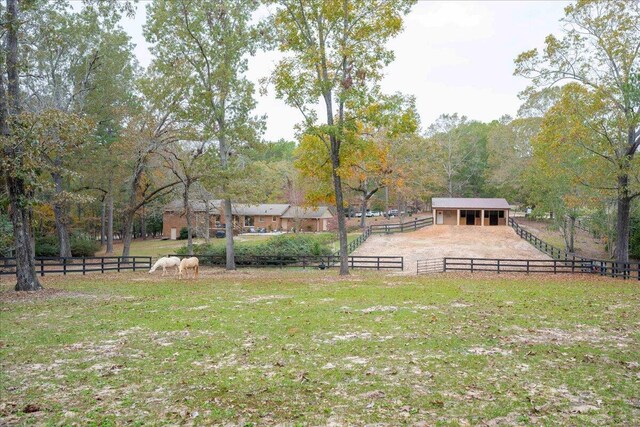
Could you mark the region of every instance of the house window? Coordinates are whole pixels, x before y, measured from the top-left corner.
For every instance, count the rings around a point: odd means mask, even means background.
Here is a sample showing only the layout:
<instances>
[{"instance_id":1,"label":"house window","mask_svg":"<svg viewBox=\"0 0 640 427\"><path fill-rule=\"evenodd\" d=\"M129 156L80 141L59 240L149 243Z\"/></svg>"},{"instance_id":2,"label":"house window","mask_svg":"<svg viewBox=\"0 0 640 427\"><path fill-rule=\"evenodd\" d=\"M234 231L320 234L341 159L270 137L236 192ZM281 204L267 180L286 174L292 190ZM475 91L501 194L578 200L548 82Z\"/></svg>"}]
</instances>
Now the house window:
<instances>
[{"instance_id":1,"label":"house window","mask_svg":"<svg viewBox=\"0 0 640 427\"><path fill-rule=\"evenodd\" d=\"M475 216L476 218L480 218L481 211L477 210L475 212Z\"/></svg>"},{"instance_id":2,"label":"house window","mask_svg":"<svg viewBox=\"0 0 640 427\"><path fill-rule=\"evenodd\" d=\"M484 212L484 218L489 218L489 212L490 211L486 210Z\"/></svg>"},{"instance_id":3,"label":"house window","mask_svg":"<svg viewBox=\"0 0 640 427\"><path fill-rule=\"evenodd\" d=\"M262 216L260 216L258 220L258 222L263 223L264 221L264 217Z\"/></svg>"},{"instance_id":4,"label":"house window","mask_svg":"<svg viewBox=\"0 0 640 427\"><path fill-rule=\"evenodd\" d=\"M248 216L244 218L244 225L248 227L254 226L254 219L255 218Z\"/></svg>"},{"instance_id":5,"label":"house window","mask_svg":"<svg viewBox=\"0 0 640 427\"><path fill-rule=\"evenodd\" d=\"M276 216L272 216L272 222L276 222L277 221L277 217Z\"/></svg>"},{"instance_id":6,"label":"house window","mask_svg":"<svg viewBox=\"0 0 640 427\"><path fill-rule=\"evenodd\" d=\"M502 211L499 211L499 218L504 218L504 211L500 210Z\"/></svg>"}]
</instances>

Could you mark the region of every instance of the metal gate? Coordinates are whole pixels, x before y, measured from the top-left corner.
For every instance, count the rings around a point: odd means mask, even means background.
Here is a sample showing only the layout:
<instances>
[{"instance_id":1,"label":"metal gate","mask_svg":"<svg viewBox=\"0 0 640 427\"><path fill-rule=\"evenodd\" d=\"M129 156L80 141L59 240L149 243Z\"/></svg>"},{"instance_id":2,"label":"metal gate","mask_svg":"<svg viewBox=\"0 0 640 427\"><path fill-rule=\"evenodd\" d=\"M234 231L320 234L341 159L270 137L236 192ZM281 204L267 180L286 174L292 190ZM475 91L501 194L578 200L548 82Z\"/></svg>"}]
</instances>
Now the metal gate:
<instances>
[{"instance_id":1,"label":"metal gate","mask_svg":"<svg viewBox=\"0 0 640 427\"><path fill-rule=\"evenodd\" d=\"M419 260L417 262L417 274L419 275L424 274L444 272L444 260L441 258L437 259L433 259Z\"/></svg>"}]
</instances>

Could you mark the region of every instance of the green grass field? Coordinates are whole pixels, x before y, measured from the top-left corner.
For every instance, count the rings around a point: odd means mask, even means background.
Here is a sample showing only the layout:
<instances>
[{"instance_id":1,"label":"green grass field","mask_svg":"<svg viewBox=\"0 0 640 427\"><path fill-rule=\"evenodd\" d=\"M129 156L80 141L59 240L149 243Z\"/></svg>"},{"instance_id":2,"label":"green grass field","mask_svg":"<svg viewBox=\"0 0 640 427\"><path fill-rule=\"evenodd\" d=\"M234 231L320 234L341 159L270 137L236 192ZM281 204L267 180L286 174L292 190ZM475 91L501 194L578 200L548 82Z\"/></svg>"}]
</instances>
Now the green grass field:
<instances>
[{"instance_id":1,"label":"green grass field","mask_svg":"<svg viewBox=\"0 0 640 427\"><path fill-rule=\"evenodd\" d=\"M6 277L0 286L0 425L159 425L277 425L360 425L380 423L390 425L635 425L640 418L640 287L638 282L576 277L400 276L357 272L343 280L335 272L258 270L227 272L204 268L200 280L182 281L139 273L45 278L46 292L15 295Z\"/></svg>"}]
</instances>

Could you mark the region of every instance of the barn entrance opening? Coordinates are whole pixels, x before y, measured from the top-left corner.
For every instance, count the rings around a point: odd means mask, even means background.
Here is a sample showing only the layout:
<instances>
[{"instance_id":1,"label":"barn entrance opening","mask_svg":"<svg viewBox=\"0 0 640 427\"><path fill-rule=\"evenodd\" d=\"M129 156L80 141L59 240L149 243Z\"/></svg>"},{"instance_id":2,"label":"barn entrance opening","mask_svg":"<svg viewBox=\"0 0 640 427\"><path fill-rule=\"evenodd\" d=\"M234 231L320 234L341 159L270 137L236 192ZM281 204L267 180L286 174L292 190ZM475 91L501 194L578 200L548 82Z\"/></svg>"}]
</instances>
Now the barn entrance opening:
<instances>
[{"instance_id":1,"label":"barn entrance opening","mask_svg":"<svg viewBox=\"0 0 640 427\"><path fill-rule=\"evenodd\" d=\"M466 225L481 225L480 219L481 211L479 210L461 210L460 213L461 219L460 223Z\"/></svg>"},{"instance_id":2,"label":"barn entrance opening","mask_svg":"<svg viewBox=\"0 0 640 427\"><path fill-rule=\"evenodd\" d=\"M485 213L485 225L486 223L487 218L489 223L488 225L492 226L496 226L499 225L499 220L500 212L502 212L503 211L486 210Z\"/></svg>"}]
</instances>

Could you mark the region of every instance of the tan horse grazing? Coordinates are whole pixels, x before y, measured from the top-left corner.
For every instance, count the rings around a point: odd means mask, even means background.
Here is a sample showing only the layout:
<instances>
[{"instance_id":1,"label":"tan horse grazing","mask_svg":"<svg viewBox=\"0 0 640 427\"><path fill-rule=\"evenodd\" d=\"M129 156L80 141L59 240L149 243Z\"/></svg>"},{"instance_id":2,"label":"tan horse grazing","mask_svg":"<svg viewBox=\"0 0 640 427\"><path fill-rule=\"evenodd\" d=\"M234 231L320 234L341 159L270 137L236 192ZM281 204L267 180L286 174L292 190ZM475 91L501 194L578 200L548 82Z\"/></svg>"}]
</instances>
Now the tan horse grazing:
<instances>
[{"instance_id":1,"label":"tan horse grazing","mask_svg":"<svg viewBox=\"0 0 640 427\"><path fill-rule=\"evenodd\" d=\"M199 261L197 257L191 257L189 258L185 258L180 262L179 269L179 277L181 280L184 270L187 280L188 278L188 270L193 269L194 273L194 278L197 279L198 277Z\"/></svg>"}]
</instances>

